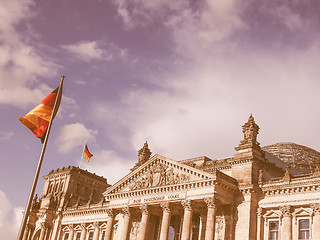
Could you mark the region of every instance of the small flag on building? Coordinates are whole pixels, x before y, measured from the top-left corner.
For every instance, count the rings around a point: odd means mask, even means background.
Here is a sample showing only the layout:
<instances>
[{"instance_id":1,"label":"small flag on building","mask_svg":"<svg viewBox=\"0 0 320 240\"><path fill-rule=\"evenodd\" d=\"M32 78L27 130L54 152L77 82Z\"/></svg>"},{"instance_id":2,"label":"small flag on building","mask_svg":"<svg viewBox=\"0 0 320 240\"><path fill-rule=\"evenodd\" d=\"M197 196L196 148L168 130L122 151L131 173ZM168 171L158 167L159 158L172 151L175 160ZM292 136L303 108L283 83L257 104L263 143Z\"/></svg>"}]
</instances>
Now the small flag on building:
<instances>
[{"instance_id":1,"label":"small flag on building","mask_svg":"<svg viewBox=\"0 0 320 240\"><path fill-rule=\"evenodd\" d=\"M59 94L59 98L57 101L56 106L55 104L56 98L58 94L59 87L58 87L45 98L44 98L42 102L23 117L20 117L19 120L28 128L33 132L34 136L40 138L41 142L43 143L49 123L51 119L51 115L54 118L58 110L61 100L61 95L63 94ZM54 107L55 105L55 110L53 109ZM55 112L52 114L53 110Z\"/></svg>"},{"instance_id":2,"label":"small flag on building","mask_svg":"<svg viewBox=\"0 0 320 240\"><path fill-rule=\"evenodd\" d=\"M92 155L88 149L88 147L86 143L85 146L84 151L84 155L88 162L90 161L90 159L93 155L93 153Z\"/></svg>"}]
</instances>

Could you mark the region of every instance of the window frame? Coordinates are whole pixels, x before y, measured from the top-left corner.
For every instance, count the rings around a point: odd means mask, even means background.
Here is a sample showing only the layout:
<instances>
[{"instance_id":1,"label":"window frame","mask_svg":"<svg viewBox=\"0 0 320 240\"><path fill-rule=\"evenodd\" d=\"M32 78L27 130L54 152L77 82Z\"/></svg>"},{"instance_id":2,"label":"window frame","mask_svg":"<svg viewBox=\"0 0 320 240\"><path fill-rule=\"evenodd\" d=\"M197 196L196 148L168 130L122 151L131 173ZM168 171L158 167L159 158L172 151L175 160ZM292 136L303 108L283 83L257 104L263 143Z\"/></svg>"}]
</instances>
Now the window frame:
<instances>
[{"instance_id":1,"label":"window frame","mask_svg":"<svg viewBox=\"0 0 320 240\"><path fill-rule=\"evenodd\" d=\"M310 240L311 234L311 219L307 217L301 217L297 219L297 226L298 236L298 240ZM300 223L303 221L308 222L308 229L304 228L300 228ZM301 234L302 232L305 233L307 232L308 234L308 238L301 238L302 235Z\"/></svg>"}]
</instances>

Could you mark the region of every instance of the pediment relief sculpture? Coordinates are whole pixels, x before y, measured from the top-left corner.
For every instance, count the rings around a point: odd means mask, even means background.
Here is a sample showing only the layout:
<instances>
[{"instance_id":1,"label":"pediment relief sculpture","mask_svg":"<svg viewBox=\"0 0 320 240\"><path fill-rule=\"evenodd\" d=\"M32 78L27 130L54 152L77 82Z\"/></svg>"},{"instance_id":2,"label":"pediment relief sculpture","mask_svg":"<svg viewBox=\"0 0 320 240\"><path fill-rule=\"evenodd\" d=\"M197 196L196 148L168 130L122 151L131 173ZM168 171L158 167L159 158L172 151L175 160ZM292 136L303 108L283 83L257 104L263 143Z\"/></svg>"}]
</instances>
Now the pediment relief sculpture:
<instances>
[{"instance_id":1,"label":"pediment relief sculpture","mask_svg":"<svg viewBox=\"0 0 320 240\"><path fill-rule=\"evenodd\" d=\"M135 181L129 188L131 190L135 190L153 187L157 187L160 186L177 184L187 182L190 180L190 176L187 175L183 173L178 173L174 172L174 169L166 166L167 165L162 164L158 164L150 169L149 170L144 177L143 177L139 180Z\"/></svg>"}]
</instances>

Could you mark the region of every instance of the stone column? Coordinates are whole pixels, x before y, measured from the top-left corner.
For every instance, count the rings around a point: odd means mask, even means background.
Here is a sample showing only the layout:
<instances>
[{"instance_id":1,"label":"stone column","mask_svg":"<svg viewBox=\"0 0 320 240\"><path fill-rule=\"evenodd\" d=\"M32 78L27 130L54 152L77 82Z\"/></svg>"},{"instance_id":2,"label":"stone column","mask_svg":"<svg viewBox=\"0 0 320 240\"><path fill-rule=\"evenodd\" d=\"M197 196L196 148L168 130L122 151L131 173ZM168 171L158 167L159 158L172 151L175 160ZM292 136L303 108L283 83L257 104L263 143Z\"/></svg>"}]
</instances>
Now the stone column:
<instances>
[{"instance_id":1,"label":"stone column","mask_svg":"<svg viewBox=\"0 0 320 240\"><path fill-rule=\"evenodd\" d=\"M70 231L69 229L69 236L68 240L73 240L74 238L74 227L71 223L69 226Z\"/></svg>"},{"instance_id":2,"label":"stone column","mask_svg":"<svg viewBox=\"0 0 320 240\"><path fill-rule=\"evenodd\" d=\"M80 240L85 240L86 238L87 229L85 224L83 222L81 225L81 231Z\"/></svg>"},{"instance_id":3,"label":"stone column","mask_svg":"<svg viewBox=\"0 0 320 240\"><path fill-rule=\"evenodd\" d=\"M100 230L99 222L94 222L93 225L95 229L94 230L93 240L99 240L99 236Z\"/></svg>"},{"instance_id":4,"label":"stone column","mask_svg":"<svg viewBox=\"0 0 320 240\"><path fill-rule=\"evenodd\" d=\"M140 227L138 235L138 240L146 240L146 236L147 228L149 217L149 210L147 205L141 205L140 208L142 212L141 223L140 222Z\"/></svg>"},{"instance_id":5,"label":"stone column","mask_svg":"<svg viewBox=\"0 0 320 240\"><path fill-rule=\"evenodd\" d=\"M106 229L105 236L104 240L111 240L113 227L114 215L113 209L108 209L107 212L108 215Z\"/></svg>"},{"instance_id":6,"label":"stone column","mask_svg":"<svg viewBox=\"0 0 320 240\"><path fill-rule=\"evenodd\" d=\"M183 223L182 227L181 236L181 240L190 240L191 231L192 223L192 210L191 201L189 200L182 200L181 203L184 209Z\"/></svg>"},{"instance_id":7,"label":"stone column","mask_svg":"<svg viewBox=\"0 0 320 240\"><path fill-rule=\"evenodd\" d=\"M215 233L215 229L216 211L216 201L214 197L207 197L209 198L205 198L204 200L207 205L207 218L206 225L205 240L214 240Z\"/></svg>"},{"instance_id":8,"label":"stone column","mask_svg":"<svg viewBox=\"0 0 320 240\"><path fill-rule=\"evenodd\" d=\"M39 240L44 240L45 239L47 227L45 223L41 223L41 229L40 233Z\"/></svg>"},{"instance_id":9,"label":"stone column","mask_svg":"<svg viewBox=\"0 0 320 240\"><path fill-rule=\"evenodd\" d=\"M282 212L282 218L281 235L281 240L291 240L292 238L292 219L291 210L291 206L287 205L285 206L281 206L280 209Z\"/></svg>"},{"instance_id":10,"label":"stone column","mask_svg":"<svg viewBox=\"0 0 320 240\"><path fill-rule=\"evenodd\" d=\"M263 235L262 226L263 228L263 223L261 222L262 220L262 209L260 206L257 210L257 240L261 240Z\"/></svg>"},{"instance_id":11,"label":"stone column","mask_svg":"<svg viewBox=\"0 0 320 240\"><path fill-rule=\"evenodd\" d=\"M160 205L163 210L162 220L161 224L160 235L159 240L167 240L169 231L171 215L169 204L169 202L162 202Z\"/></svg>"},{"instance_id":12,"label":"stone column","mask_svg":"<svg viewBox=\"0 0 320 240\"><path fill-rule=\"evenodd\" d=\"M206 227L205 229L206 223L206 212L202 211L200 213L200 219L199 232L199 236L198 240L205 240L205 233Z\"/></svg>"},{"instance_id":13,"label":"stone column","mask_svg":"<svg viewBox=\"0 0 320 240\"><path fill-rule=\"evenodd\" d=\"M312 239L320 239L320 205L319 203L315 203L310 205L313 210L313 216L312 233Z\"/></svg>"},{"instance_id":14,"label":"stone column","mask_svg":"<svg viewBox=\"0 0 320 240\"><path fill-rule=\"evenodd\" d=\"M122 211L124 215L122 231L120 240L127 240L129 235L130 220L131 220L130 214L130 210L128 206L122 208Z\"/></svg>"}]
</instances>

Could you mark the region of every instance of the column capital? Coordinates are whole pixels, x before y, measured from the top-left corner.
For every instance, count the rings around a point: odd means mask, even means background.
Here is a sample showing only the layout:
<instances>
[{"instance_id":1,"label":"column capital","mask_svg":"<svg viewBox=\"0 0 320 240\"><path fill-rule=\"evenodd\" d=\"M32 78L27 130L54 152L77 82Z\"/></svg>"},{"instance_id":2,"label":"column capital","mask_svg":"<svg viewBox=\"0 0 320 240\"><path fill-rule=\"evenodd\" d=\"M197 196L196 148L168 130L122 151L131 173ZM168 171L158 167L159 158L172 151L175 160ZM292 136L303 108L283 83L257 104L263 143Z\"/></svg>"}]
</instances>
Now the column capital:
<instances>
[{"instance_id":1,"label":"column capital","mask_svg":"<svg viewBox=\"0 0 320 240\"><path fill-rule=\"evenodd\" d=\"M262 216L263 209L260 207L258 208L257 209L257 216L260 217Z\"/></svg>"},{"instance_id":2,"label":"column capital","mask_svg":"<svg viewBox=\"0 0 320 240\"><path fill-rule=\"evenodd\" d=\"M140 205L139 207L142 213L143 214L148 215L149 214L149 210L150 210L148 205L146 204L142 204L144 205Z\"/></svg>"},{"instance_id":3,"label":"column capital","mask_svg":"<svg viewBox=\"0 0 320 240\"><path fill-rule=\"evenodd\" d=\"M122 211L124 215L130 216L130 210L129 206L126 206L122 208Z\"/></svg>"},{"instance_id":4,"label":"column capital","mask_svg":"<svg viewBox=\"0 0 320 240\"><path fill-rule=\"evenodd\" d=\"M204 198L204 202L206 203L208 209L209 208L216 208L217 203L218 203L217 199L214 198L216 197L206 197L208 198Z\"/></svg>"},{"instance_id":5,"label":"column capital","mask_svg":"<svg viewBox=\"0 0 320 240\"><path fill-rule=\"evenodd\" d=\"M313 214L316 215L320 215L320 204L318 203L313 203L311 204L310 205L310 206L313 210Z\"/></svg>"},{"instance_id":6,"label":"column capital","mask_svg":"<svg viewBox=\"0 0 320 240\"><path fill-rule=\"evenodd\" d=\"M70 230L74 230L74 224L69 224L68 226Z\"/></svg>"},{"instance_id":7,"label":"column capital","mask_svg":"<svg viewBox=\"0 0 320 240\"><path fill-rule=\"evenodd\" d=\"M283 218L284 217L291 217L292 213L291 215L291 207L290 205L286 205L284 206L280 206L280 210L281 210Z\"/></svg>"},{"instance_id":8,"label":"column capital","mask_svg":"<svg viewBox=\"0 0 320 240\"><path fill-rule=\"evenodd\" d=\"M191 211L192 209L192 204L191 200L183 200L182 199L181 204L185 210L187 210Z\"/></svg>"},{"instance_id":9,"label":"column capital","mask_svg":"<svg viewBox=\"0 0 320 240\"><path fill-rule=\"evenodd\" d=\"M115 213L114 209L110 208L106 209L107 214L109 218L113 218Z\"/></svg>"},{"instance_id":10,"label":"column capital","mask_svg":"<svg viewBox=\"0 0 320 240\"><path fill-rule=\"evenodd\" d=\"M85 223L81 223L80 226L83 231L85 229L86 231L86 224Z\"/></svg>"},{"instance_id":11,"label":"column capital","mask_svg":"<svg viewBox=\"0 0 320 240\"><path fill-rule=\"evenodd\" d=\"M97 222L93 222L93 226L96 228L99 228L100 226L99 222L95 221Z\"/></svg>"},{"instance_id":12,"label":"column capital","mask_svg":"<svg viewBox=\"0 0 320 240\"><path fill-rule=\"evenodd\" d=\"M163 210L163 212L170 212L170 206L169 202L162 202L161 201L160 206Z\"/></svg>"}]
</instances>

